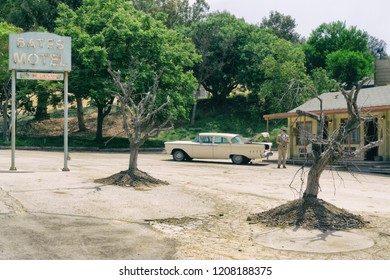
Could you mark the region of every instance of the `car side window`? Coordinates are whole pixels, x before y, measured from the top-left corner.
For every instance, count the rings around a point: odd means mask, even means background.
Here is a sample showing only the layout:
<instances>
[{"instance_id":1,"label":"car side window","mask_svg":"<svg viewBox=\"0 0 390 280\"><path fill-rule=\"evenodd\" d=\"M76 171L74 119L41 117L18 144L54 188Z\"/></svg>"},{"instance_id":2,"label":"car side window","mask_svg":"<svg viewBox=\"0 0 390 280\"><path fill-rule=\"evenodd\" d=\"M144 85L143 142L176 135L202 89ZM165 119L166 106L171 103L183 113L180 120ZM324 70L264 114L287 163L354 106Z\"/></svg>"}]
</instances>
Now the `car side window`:
<instances>
[{"instance_id":1,"label":"car side window","mask_svg":"<svg viewBox=\"0 0 390 280\"><path fill-rule=\"evenodd\" d=\"M212 137L206 136L200 136L200 142L203 143L212 143Z\"/></svg>"},{"instance_id":2,"label":"car side window","mask_svg":"<svg viewBox=\"0 0 390 280\"><path fill-rule=\"evenodd\" d=\"M215 136L214 141L215 144L228 144L229 142L225 137L217 136Z\"/></svg>"},{"instance_id":3,"label":"car side window","mask_svg":"<svg viewBox=\"0 0 390 280\"><path fill-rule=\"evenodd\" d=\"M243 140L239 137L237 136L231 139L232 143L238 144L242 144L243 142Z\"/></svg>"}]
</instances>

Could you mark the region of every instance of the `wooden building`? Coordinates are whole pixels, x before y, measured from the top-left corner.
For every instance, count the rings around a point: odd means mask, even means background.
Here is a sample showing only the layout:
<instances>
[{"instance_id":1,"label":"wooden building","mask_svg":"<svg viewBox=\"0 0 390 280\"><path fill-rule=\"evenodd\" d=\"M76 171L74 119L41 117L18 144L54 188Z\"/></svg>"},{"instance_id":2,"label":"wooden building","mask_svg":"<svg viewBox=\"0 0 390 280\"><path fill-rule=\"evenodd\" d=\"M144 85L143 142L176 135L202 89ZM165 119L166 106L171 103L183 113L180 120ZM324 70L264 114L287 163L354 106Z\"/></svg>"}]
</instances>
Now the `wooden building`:
<instances>
[{"instance_id":1,"label":"wooden building","mask_svg":"<svg viewBox=\"0 0 390 280\"><path fill-rule=\"evenodd\" d=\"M390 161L390 84L383 86L376 86L361 89L358 100L358 105L364 115L371 116L370 120L365 122L358 128L350 134L344 144L344 150L348 153L372 141L383 140L383 142L380 146L370 150L355 160L378 161ZM286 113L264 115L265 120L288 118L288 126L290 138L289 159L302 159L306 158L310 149L310 143L308 139L314 137L317 130L317 122L307 117L297 116L296 110L301 110L316 113L320 113L320 104L319 99L315 98ZM340 92L328 92L319 96L323 102L323 112L327 117L328 121L326 123L327 131L325 138L337 128L348 118L346 101Z\"/></svg>"}]
</instances>

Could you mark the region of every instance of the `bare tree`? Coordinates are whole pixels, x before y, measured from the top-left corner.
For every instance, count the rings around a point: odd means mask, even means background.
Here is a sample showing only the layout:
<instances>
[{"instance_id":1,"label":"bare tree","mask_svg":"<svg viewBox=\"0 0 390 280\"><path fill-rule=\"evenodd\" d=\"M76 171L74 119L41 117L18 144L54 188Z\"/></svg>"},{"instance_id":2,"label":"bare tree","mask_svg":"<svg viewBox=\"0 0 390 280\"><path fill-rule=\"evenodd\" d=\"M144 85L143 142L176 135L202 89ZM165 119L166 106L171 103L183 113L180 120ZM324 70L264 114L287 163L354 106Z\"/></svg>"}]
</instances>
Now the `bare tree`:
<instances>
[{"instance_id":1,"label":"bare tree","mask_svg":"<svg viewBox=\"0 0 390 280\"><path fill-rule=\"evenodd\" d=\"M349 118L343 123L332 133L328 139L323 139L325 127L325 116L322 109L322 101L318 95L316 97L320 102L320 114L315 114L299 110L295 112L300 116L306 116L316 121L317 123L317 133L315 137L309 140L312 145L312 150L313 164L308 174L308 178L306 188L302 198L311 197L317 198L318 192L320 188L319 180L322 173L326 167L335 163L344 157L343 144L342 146L343 141L347 139L348 135L359 127L363 121L367 121L371 117L362 115L360 109L357 104L358 95L362 87L369 79L367 78L360 82L358 86L348 91L341 89L341 92L347 103L347 110ZM379 141L372 142L356 150L348 155L351 158L358 156L368 150L379 145L383 141L379 140Z\"/></svg>"},{"instance_id":2,"label":"bare tree","mask_svg":"<svg viewBox=\"0 0 390 280\"><path fill-rule=\"evenodd\" d=\"M333 164L342 159L345 155L343 144L351 132L360 127L363 122L372 118L369 116L363 116L357 102L360 90L369 79L364 79L355 87L348 91L341 88L341 93L345 99L347 104L347 111L349 118L325 139L323 137L326 128L325 124L326 120L326 116L323 112L322 101L315 89L311 89L320 104L319 114L298 110L296 112L298 116L305 116L317 121L317 134L312 138L308 140L312 146L312 159L313 163L307 175L306 187L301 198L267 211L249 216L247 221L256 222L263 222L269 225L276 226L296 225L325 230L336 230L352 228L359 228L365 226L365 221L358 216L349 213L317 198L320 187L320 178L323 172L328 166ZM348 155L349 159L355 157L381 144L381 140L368 143ZM300 169L304 170L304 166ZM304 182L304 178L300 179Z\"/></svg>"},{"instance_id":3,"label":"bare tree","mask_svg":"<svg viewBox=\"0 0 390 280\"><path fill-rule=\"evenodd\" d=\"M173 123L170 115L166 118L161 118L160 114L166 109L170 102L169 95L162 104L158 103L158 82L162 73L155 76L153 85L149 92L143 93L135 92L133 84L137 74L136 70L130 70L130 74L125 82L121 80L121 71L115 71L110 68L108 70L112 77L114 82L118 89L114 94L119 104L120 111L122 116L123 128L129 141L130 147L130 156L128 169L112 176L108 178L108 183L113 183L118 185L133 186L139 181L146 183L150 183L154 184L165 183L151 177L145 173L138 170L138 157L140 147L151 137L155 137L162 131L173 129Z\"/></svg>"}]
</instances>

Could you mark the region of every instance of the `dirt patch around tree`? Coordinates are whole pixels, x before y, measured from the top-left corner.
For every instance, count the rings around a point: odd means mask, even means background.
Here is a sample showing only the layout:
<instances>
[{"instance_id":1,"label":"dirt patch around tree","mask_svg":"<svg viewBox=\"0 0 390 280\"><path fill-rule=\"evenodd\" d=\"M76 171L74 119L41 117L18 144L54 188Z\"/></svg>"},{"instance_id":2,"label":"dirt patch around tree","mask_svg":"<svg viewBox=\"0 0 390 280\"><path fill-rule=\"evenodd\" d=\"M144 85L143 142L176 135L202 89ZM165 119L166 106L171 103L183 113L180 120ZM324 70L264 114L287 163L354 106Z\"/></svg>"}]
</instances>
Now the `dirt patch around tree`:
<instances>
[{"instance_id":1,"label":"dirt patch around tree","mask_svg":"<svg viewBox=\"0 0 390 280\"><path fill-rule=\"evenodd\" d=\"M360 216L352 214L345 210L337 207L323 200L314 198L308 198L304 199L297 199L269 210L255 214L253 214L247 218L247 221L253 224L256 223L262 223L271 227L294 227L298 226L307 229L317 229L323 231L347 230L361 228L365 227L368 223Z\"/></svg>"},{"instance_id":2,"label":"dirt patch around tree","mask_svg":"<svg viewBox=\"0 0 390 280\"><path fill-rule=\"evenodd\" d=\"M132 187L140 189L147 187L154 187L160 185L168 185L169 183L165 181L157 179L151 176L148 173L138 170L133 171L125 170L110 176L106 178L97 179L93 182L108 185L116 185L124 187Z\"/></svg>"}]
</instances>

